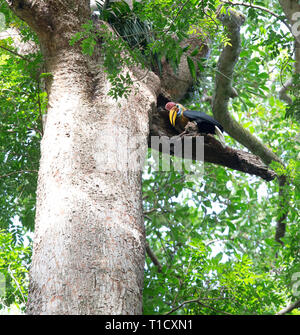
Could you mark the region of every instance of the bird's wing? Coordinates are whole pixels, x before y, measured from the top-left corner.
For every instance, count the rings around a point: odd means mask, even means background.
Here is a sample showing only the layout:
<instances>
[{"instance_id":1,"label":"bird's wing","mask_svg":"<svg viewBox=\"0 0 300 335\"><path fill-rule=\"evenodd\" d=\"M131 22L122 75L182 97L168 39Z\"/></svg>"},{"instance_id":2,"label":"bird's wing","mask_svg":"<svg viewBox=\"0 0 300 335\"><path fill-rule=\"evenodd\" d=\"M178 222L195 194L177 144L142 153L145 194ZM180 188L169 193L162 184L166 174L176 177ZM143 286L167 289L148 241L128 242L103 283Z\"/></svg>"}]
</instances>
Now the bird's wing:
<instances>
[{"instance_id":1,"label":"bird's wing","mask_svg":"<svg viewBox=\"0 0 300 335\"><path fill-rule=\"evenodd\" d=\"M190 110L185 110L183 113L184 116L193 121L200 122L204 122L212 124L215 126L217 126L223 133L223 128L221 124L212 117L208 115L203 112Z\"/></svg>"}]
</instances>

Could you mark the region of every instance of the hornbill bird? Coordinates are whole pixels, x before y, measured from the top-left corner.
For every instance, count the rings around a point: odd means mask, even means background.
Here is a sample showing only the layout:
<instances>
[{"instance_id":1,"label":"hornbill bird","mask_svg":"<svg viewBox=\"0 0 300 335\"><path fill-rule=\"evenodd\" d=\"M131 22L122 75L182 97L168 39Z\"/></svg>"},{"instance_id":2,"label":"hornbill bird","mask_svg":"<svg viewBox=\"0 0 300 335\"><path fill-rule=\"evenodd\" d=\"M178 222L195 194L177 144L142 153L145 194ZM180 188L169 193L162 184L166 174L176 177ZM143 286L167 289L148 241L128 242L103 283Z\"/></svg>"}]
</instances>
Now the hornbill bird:
<instances>
[{"instance_id":1,"label":"hornbill bird","mask_svg":"<svg viewBox=\"0 0 300 335\"><path fill-rule=\"evenodd\" d=\"M187 110L185 107L180 104L172 102L168 102L165 106L165 109L169 111L169 118L171 123L173 127L178 128L182 131L184 131L185 127L190 120L190 122L194 121L197 124L199 132L207 134L213 134L217 135L219 139L223 146L225 146L225 140L223 134L224 129L222 125L212 117L208 115L203 112L191 110Z\"/></svg>"}]
</instances>

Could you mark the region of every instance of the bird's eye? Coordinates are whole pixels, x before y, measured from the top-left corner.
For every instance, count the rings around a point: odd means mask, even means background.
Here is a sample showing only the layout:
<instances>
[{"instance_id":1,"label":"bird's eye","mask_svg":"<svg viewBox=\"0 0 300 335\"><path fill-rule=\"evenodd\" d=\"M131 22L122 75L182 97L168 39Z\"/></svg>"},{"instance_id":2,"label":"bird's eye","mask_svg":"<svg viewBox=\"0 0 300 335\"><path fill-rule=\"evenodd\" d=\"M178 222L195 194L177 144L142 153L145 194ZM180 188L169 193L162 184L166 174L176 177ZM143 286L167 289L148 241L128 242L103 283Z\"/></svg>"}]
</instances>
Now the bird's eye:
<instances>
[{"instance_id":1,"label":"bird's eye","mask_svg":"<svg viewBox=\"0 0 300 335\"><path fill-rule=\"evenodd\" d=\"M179 106L180 105L176 104L176 107L179 108Z\"/></svg>"}]
</instances>

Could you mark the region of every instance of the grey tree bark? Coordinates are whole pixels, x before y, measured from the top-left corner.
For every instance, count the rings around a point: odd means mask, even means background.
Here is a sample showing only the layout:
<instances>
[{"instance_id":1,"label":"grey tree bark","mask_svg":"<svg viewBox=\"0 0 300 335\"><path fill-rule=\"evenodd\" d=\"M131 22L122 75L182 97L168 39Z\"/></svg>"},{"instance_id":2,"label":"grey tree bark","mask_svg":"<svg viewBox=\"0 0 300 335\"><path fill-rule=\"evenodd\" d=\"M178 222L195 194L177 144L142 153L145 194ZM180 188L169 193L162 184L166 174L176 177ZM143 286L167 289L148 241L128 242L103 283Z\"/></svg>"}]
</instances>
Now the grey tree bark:
<instances>
[{"instance_id":1,"label":"grey tree bark","mask_svg":"<svg viewBox=\"0 0 300 335\"><path fill-rule=\"evenodd\" d=\"M79 48L70 47L69 41L73 33L79 30L81 24L87 21L90 14L89 1L75 0L62 2L57 0L41 1L26 0L22 1L7 1L11 8L35 30L39 37L47 71L54 76L47 86L49 100L47 122L41 146L41 156L38 184L34 247L30 277L30 285L27 309L28 314L142 314L142 290L143 286L145 237L143 224L141 190L141 174L149 129L149 115L156 101L156 92L141 82L137 94L119 101L121 107L107 95L109 86L100 64L99 53L92 58L85 57ZM152 74L152 88L157 89L160 81Z\"/></svg>"}]
</instances>

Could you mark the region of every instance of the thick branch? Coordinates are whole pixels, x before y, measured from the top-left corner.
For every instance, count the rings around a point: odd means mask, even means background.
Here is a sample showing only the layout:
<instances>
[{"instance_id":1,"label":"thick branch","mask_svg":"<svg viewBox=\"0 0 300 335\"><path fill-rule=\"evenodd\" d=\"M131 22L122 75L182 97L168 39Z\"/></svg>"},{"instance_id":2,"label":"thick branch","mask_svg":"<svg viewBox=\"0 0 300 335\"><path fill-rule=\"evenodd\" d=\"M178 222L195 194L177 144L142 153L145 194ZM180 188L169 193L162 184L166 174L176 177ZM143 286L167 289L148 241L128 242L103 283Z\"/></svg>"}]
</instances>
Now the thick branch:
<instances>
[{"instance_id":1,"label":"thick branch","mask_svg":"<svg viewBox=\"0 0 300 335\"><path fill-rule=\"evenodd\" d=\"M204 161L231 168L232 169L260 177L268 181L273 180L277 175L263 163L260 158L250 153L240 150L236 150L229 147L223 147L212 135L204 135ZM189 153L182 150L181 157L196 160L201 158L196 150L197 148L197 136L201 135L197 131L196 126L192 130L191 123L187 124L189 128L185 136L179 136L171 125L168 119L168 112L161 108L157 114L154 114L150 131L149 147L151 147L151 136L158 136L159 140L162 145L158 148L162 153L165 149L169 154L179 156L175 150L176 146L184 148L185 141L191 141L192 149ZM172 143L169 151L168 141L172 138Z\"/></svg>"},{"instance_id":2,"label":"thick branch","mask_svg":"<svg viewBox=\"0 0 300 335\"><path fill-rule=\"evenodd\" d=\"M246 147L253 153L261 158L265 164L270 164L273 160L280 162L279 158L259 140L232 118L228 109L228 103L233 91L232 84L232 79L235 65L239 57L241 45L240 36L240 28L244 21L244 16L230 9L227 14L219 14L218 18L227 29L231 45L227 45L223 50L219 59L215 82L215 93L213 99L213 113L215 118L221 123L228 134Z\"/></svg>"},{"instance_id":3,"label":"thick branch","mask_svg":"<svg viewBox=\"0 0 300 335\"><path fill-rule=\"evenodd\" d=\"M285 15L291 26L296 25L297 21L299 18L300 8L300 4L298 0L279 0L279 2ZM296 32L296 29L292 29L292 32L294 36L296 41L300 44L300 34L298 34L298 30L296 34L293 32Z\"/></svg>"},{"instance_id":4,"label":"thick branch","mask_svg":"<svg viewBox=\"0 0 300 335\"><path fill-rule=\"evenodd\" d=\"M294 57L295 61L295 73L300 74L300 35L299 28L300 8L300 3L295 0L278 0L292 28L291 31L294 37L295 41ZM283 87L280 92L280 98L289 104L293 103L292 102L291 98L285 93L290 87L292 83L291 78Z\"/></svg>"},{"instance_id":5,"label":"thick branch","mask_svg":"<svg viewBox=\"0 0 300 335\"><path fill-rule=\"evenodd\" d=\"M269 165L273 160L283 164L280 159L268 148L260 141L231 117L228 110L228 104L232 89L232 79L234 68L239 56L241 47L240 36L240 28L244 21L244 17L240 14L229 9L226 14L218 14L219 19L227 29L230 40L231 46L227 45L224 49L219 59L218 67L218 71L216 75L216 83L215 94L213 100L213 113L216 119L220 121L227 133L249 149L253 153L261 158L265 164ZM276 229L275 239L282 244L281 237L283 237L285 233L285 220L287 216L287 200L281 196L284 191L286 180L283 176L279 178L280 195L280 203L279 210L282 214L279 216Z\"/></svg>"}]
</instances>

